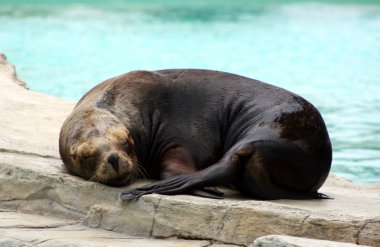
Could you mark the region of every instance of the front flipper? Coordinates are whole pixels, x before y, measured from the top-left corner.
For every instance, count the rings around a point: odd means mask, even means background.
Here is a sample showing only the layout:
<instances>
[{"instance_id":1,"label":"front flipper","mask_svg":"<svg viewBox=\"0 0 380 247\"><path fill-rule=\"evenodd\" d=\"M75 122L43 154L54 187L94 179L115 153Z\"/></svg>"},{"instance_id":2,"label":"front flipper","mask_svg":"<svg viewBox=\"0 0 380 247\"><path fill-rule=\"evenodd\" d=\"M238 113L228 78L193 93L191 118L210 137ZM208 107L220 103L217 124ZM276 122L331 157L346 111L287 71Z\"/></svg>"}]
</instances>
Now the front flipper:
<instances>
[{"instance_id":1,"label":"front flipper","mask_svg":"<svg viewBox=\"0 0 380 247\"><path fill-rule=\"evenodd\" d=\"M180 194L190 194L198 196L203 197L218 199L222 199L224 194L224 193L220 191L213 187L207 187L201 188L199 183L194 183L194 174L184 174L161 181L141 187L122 192L120 196L121 200L132 200L137 199L143 195L148 194L155 193L167 195Z\"/></svg>"},{"instance_id":2,"label":"front flipper","mask_svg":"<svg viewBox=\"0 0 380 247\"><path fill-rule=\"evenodd\" d=\"M233 155L228 155L215 164L205 169L193 173L180 175L138 188L123 192L120 197L123 200L131 200L136 199L143 195L154 193L170 195L192 193L199 196L215 198L222 198L223 193L215 189L207 188L213 186L226 185L234 182L237 176L237 166L239 159L238 155L232 154Z\"/></svg>"},{"instance_id":3,"label":"front flipper","mask_svg":"<svg viewBox=\"0 0 380 247\"><path fill-rule=\"evenodd\" d=\"M223 199L224 197L224 193L220 191L214 187L203 187L205 188L197 189L193 190L188 193L189 194L201 197L216 199Z\"/></svg>"},{"instance_id":4,"label":"front flipper","mask_svg":"<svg viewBox=\"0 0 380 247\"><path fill-rule=\"evenodd\" d=\"M137 199L143 195L148 194L155 193L168 195L179 194L191 194L204 197L217 198L223 198L223 193L214 188L209 188L213 186L226 185L235 183L238 178L240 159L251 154L254 150L252 145L250 143L246 143L238 148L234 148L234 151L228 152L220 161L205 169L191 173L178 175L178 176L168 178L164 180L138 188L123 192L119 197L123 200L130 200ZM178 162L173 163L178 167Z\"/></svg>"},{"instance_id":5,"label":"front flipper","mask_svg":"<svg viewBox=\"0 0 380 247\"><path fill-rule=\"evenodd\" d=\"M143 195L148 194L154 193L163 194L173 194L184 193L190 191L194 186L190 182L194 174L182 174L184 175L179 175L171 178L141 187L122 192L120 196L120 200L132 200L137 199Z\"/></svg>"}]
</instances>

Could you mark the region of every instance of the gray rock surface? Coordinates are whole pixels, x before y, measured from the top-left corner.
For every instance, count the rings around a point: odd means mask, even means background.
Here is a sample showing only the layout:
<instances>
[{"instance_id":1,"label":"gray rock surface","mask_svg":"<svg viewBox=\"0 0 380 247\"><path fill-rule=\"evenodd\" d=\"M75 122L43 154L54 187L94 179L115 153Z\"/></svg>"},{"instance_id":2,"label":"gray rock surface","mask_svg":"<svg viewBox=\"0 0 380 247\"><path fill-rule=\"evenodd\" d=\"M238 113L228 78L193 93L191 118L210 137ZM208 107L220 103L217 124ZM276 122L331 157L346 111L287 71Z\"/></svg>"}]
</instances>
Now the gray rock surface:
<instances>
[{"instance_id":1,"label":"gray rock surface","mask_svg":"<svg viewBox=\"0 0 380 247\"><path fill-rule=\"evenodd\" d=\"M249 247L357 247L358 245L349 243L345 243L332 241L320 240L311 239L279 235L270 235L262 237L255 240Z\"/></svg>"},{"instance_id":2,"label":"gray rock surface","mask_svg":"<svg viewBox=\"0 0 380 247\"><path fill-rule=\"evenodd\" d=\"M147 195L134 202L122 203L117 196L124 188L114 188L87 181L66 173L58 154L58 136L61 124L74 107L74 103L30 91L16 83L17 79L8 62L0 55L0 209L28 213L59 217L81 223L93 228L97 228L139 237L202 239L247 246L259 237L272 234L287 235L369 245L380 246L380 184L370 185L362 185L354 184L341 178L331 175L321 191L335 198L334 200L290 200L260 201L242 197L233 191L225 189L226 199L218 200L182 195L173 196Z\"/></svg>"},{"instance_id":3,"label":"gray rock surface","mask_svg":"<svg viewBox=\"0 0 380 247\"><path fill-rule=\"evenodd\" d=\"M108 231L101 229L94 229L78 224L80 222L69 220L65 220L53 217L42 216L11 212L0 212L0 247L13 247L28 246L51 247L63 246L68 247L105 247L103 246L124 247L154 247L158 246L179 247L199 247L212 246L209 241L197 240L166 239L164 240L142 238Z\"/></svg>"}]
</instances>

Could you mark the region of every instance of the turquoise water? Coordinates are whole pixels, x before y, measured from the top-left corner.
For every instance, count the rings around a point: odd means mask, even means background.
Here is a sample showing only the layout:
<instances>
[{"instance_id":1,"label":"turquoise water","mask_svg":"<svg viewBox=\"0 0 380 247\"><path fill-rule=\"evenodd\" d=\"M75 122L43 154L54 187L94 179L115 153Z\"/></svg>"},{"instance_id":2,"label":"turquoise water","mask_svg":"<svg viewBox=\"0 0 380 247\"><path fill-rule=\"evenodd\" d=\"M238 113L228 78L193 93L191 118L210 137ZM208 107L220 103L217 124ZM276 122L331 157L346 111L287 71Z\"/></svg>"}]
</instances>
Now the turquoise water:
<instances>
[{"instance_id":1,"label":"turquoise water","mask_svg":"<svg viewBox=\"0 0 380 247\"><path fill-rule=\"evenodd\" d=\"M5 53L16 66L19 77L28 83L30 89L69 99L76 99L96 84L105 79L134 69L201 68L228 71L272 83L300 94L315 104L321 111L328 126L334 149L333 172L354 181L367 183L380 182L380 5L376 1L366 2L329 1L321 2L279 1L148 1L66 1L62 4L55 1L0 1L0 52Z\"/></svg>"}]
</instances>

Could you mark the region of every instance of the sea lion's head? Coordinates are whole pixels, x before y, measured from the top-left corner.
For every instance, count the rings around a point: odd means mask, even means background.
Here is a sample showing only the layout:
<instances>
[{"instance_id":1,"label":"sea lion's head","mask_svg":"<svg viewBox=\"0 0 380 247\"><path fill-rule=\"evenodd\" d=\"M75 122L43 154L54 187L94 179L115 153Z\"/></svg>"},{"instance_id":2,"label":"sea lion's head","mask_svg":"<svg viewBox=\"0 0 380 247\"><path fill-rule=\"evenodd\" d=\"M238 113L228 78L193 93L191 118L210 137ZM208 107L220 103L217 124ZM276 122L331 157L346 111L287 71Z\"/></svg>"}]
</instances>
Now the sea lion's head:
<instances>
[{"instance_id":1,"label":"sea lion's head","mask_svg":"<svg viewBox=\"0 0 380 247\"><path fill-rule=\"evenodd\" d=\"M107 111L96 108L97 109L74 110L65 122L61 130L60 137L60 151L61 157L67 169L72 173L89 180L111 185L124 185L128 184L141 173L139 166L136 159L134 142L128 130L120 121L117 117Z\"/></svg>"}]
</instances>

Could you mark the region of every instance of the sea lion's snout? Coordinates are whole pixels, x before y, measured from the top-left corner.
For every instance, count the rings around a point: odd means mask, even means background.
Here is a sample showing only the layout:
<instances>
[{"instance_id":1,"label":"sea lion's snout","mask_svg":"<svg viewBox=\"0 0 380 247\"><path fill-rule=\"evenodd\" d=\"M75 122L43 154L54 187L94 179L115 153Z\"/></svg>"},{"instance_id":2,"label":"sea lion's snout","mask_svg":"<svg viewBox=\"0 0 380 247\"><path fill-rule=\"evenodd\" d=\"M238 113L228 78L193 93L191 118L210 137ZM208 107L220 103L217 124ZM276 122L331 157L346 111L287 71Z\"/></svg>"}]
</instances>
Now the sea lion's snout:
<instances>
[{"instance_id":1,"label":"sea lion's snout","mask_svg":"<svg viewBox=\"0 0 380 247\"><path fill-rule=\"evenodd\" d=\"M96 169L94 178L95 177L94 181L97 181L108 185L119 186L128 184L134 179L135 165L132 159L123 151L110 151L112 152L105 153L99 164Z\"/></svg>"},{"instance_id":2,"label":"sea lion's snout","mask_svg":"<svg viewBox=\"0 0 380 247\"><path fill-rule=\"evenodd\" d=\"M119 171L119 162L120 158L118 154L116 153L112 153L114 154L109 155L107 159L107 162L112 165L113 169L117 172Z\"/></svg>"},{"instance_id":3,"label":"sea lion's snout","mask_svg":"<svg viewBox=\"0 0 380 247\"><path fill-rule=\"evenodd\" d=\"M102 158L98 169L105 175L114 177L119 176L126 176L132 171L133 165L132 159L122 151L112 151L104 154Z\"/></svg>"}]
</instances>

